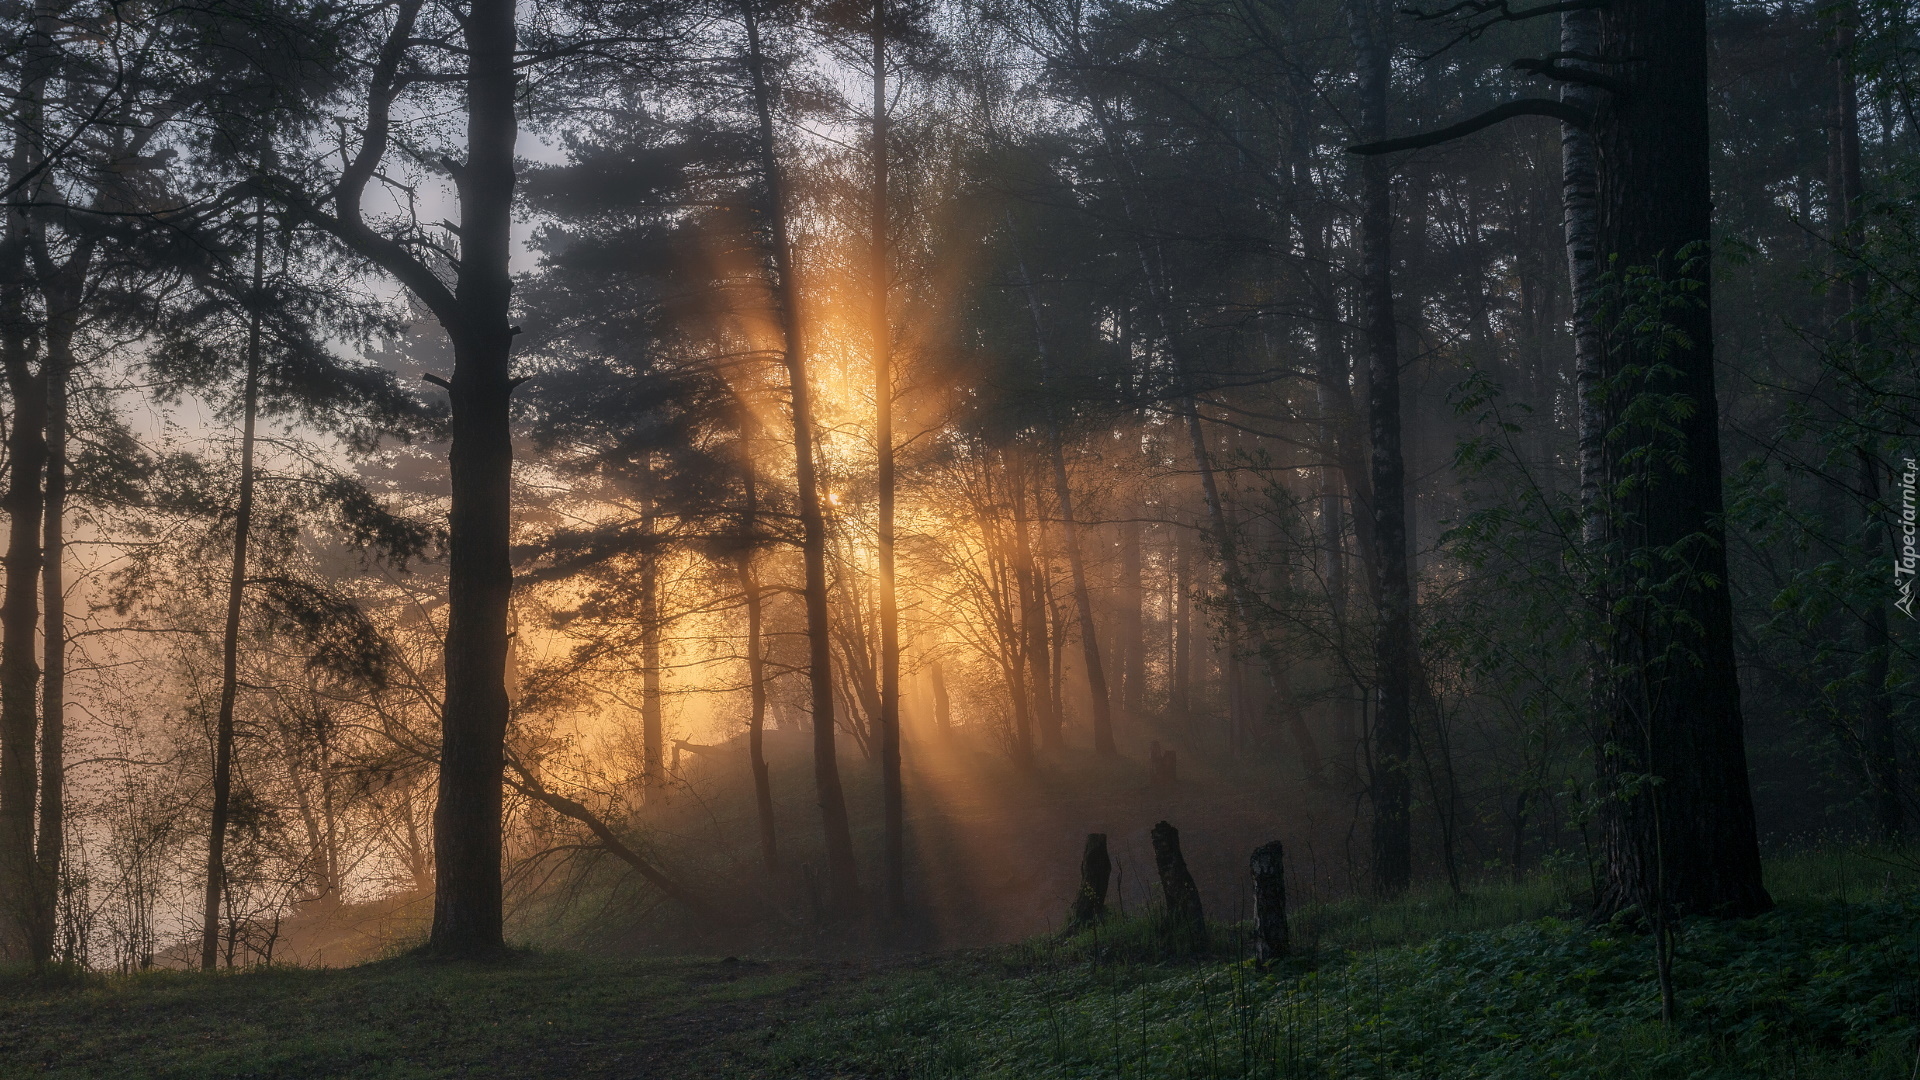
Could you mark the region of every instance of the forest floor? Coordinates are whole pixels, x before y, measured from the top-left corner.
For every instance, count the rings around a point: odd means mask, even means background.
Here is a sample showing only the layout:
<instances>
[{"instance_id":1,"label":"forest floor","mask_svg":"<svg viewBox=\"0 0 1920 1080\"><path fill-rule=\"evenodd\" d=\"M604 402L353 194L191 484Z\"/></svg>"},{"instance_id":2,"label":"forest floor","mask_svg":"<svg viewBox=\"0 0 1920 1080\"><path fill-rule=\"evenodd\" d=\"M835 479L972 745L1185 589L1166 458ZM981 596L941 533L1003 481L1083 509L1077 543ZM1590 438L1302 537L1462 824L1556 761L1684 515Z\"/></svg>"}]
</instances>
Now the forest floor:
<instances>
[{"instance_id":1,"label":"forest floor","mask_svg":"<svg viewBox=\"0 0 1920 1080\"><path fill-rule=\"evenodd\" d=\"M1672 968L1676 1020L1663 1025L1653 948L1647 936L1567 918L1529 916L1528 885L1486 884L1462 897L1427 892L1397 903L1304 906L1295 921L1298 956L1264 971L1239 958L1239 928L1220 926L1208 957L1169 957L1150 919L1116 919L1095 933L964 952L847 961L758 957L620 961L530 952L490 965L458 965L403 958L334 970L272 968L217 975L171 972L50 983L0 982L0 1077L670 1077L813 1078L1568 1077L1769 1077L1910 1080L1920 1069L1920 875L1913 860L1853 851L1772 861L1768 877L1780 910L1752 921L1687 923L1679 935Z\"/></svg>"}]
</instances>

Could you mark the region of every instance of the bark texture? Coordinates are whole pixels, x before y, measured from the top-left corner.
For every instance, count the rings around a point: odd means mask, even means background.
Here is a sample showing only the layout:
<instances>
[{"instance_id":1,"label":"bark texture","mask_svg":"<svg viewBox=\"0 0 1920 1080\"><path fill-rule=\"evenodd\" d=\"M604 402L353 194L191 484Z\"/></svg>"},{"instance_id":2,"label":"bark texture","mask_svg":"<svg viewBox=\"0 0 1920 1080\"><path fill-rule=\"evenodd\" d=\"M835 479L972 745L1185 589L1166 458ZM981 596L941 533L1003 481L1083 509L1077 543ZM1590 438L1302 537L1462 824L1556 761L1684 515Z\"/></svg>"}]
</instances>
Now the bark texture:
<instances>
[{"instance_id":1,"label":"bark texture","mask_svg":"<svg viewBox=\"0 0 1920 1080\"><path fill-rule=\"evenodd\" d=\"M1391 175L1383 158L1371 155L1362 161L1360 221L1360 308L1365 339L1369 392L1367 415L1371 444L1371 529L1378 612L1374 652L1374 717L1369 787L1373 812L1371 844L1373 889L1381 896L1397 896L1409 886L1411 870L1411 775L1414 638L1413 603L1406 535L1405 469L1401 445L1401 396L1392 275ZM1353 0L1348 13L1359 69L1360 135L1372 142L1385 137L1391 63L1391 5L1377 0Z\"/></svg>"},{"instance_id":2,"label":"bark texture","mask_svg":"<svg viewBox=\"0 0 1920 1080\"><path fill-rule=\"evenodd\" d=\"M1668 914L1750 915L1772 907L1762 881L1746 762L1726 568L1721 465L1706 252L1711 236L1708 109L1708 44L1705 0L1616 0L1600 16L1600 51L1624 92L1603 95L1594 126L1600 264L1626 276L1621 303L1647 305L1645 278L1634 284L1633 268L1648 268L1673 300L1661 304L1660 318L1682 343L1658 356L1644 334L1603 324L1601 526L1608 601L1606 693L1598 734L1605 875L1600 904L1602 914L1634 907L1661 920ZM1648 419L1647 401L1675 398L1691 406L1686 416L1657 425ZM1660 467L1666 457L1643 452L1652 443L1677 455L1685 469Z\"/></svg>"},{"instance_id":3,"label":"bark texture","mask_svg":"<svg viewBox=\"0 0 1920 1080\"><path fill-rule=\"evenodd\" d=\"M1170 937L1180 947L1196 951L1205 947L1206 940L1205 921L1197 886L1186 864L1181 850L1178 830L1165 820L1153 825L1150 835L1165 908L1165 917Z\"/></svg>"},{"instance_id":4,"label":"bark texture","mask_svg":"<svg viewBox=\"0 0 1920 1080\"><path fill-rule=\"evenodd\" d=\"M1270 962L1284 957L1290 948L1290 934L1287 913L1284 873L1284 851L1280 841L1272 841L1256 849L1250 859L1254 906L1253 932L1255 957L1260 962Z\"/></svg>"}]
</instances>

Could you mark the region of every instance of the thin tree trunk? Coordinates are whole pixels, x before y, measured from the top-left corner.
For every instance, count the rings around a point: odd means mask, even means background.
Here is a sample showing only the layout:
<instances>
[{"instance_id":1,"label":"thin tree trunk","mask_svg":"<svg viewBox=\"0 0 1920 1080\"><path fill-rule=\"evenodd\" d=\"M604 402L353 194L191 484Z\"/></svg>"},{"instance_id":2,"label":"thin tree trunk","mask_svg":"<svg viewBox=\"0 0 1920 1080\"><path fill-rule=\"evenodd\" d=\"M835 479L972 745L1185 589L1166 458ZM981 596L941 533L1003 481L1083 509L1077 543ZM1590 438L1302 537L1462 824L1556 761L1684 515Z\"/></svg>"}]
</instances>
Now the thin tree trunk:
<instances>
[{"instance_id":1,"label":"thin tree trunk","mask_svg":"<svg viewBox=\"0 0 1920 1080\"><path fill-rule=\"evenodd\" d=\"M750 706L748 727L749 761L754 784L763 862L769 874L776 874L780 868L768 763L765 756L764 735L768 699L763 636L763 600L754 565L758 525L758 498L755 461L747 440L752 420L747 416L741 426L744 498L742 546L736 560L736 571L741 587L747 619L747 654Z\"/></svg>"},{"instance_id":2,"label":"thin tree trunk","mask_svg":"<svg viewBox=\"0 0 1920 1080\"><path fill-rule=\"evenodd\" d=\"M1906 830L1893 702L1887 685L1892 645L1884 599L1876 596L1863 611L1862 628L1864 701L1860 732L1860 750L1875 833L1882 844L1897 844ZM1844 261L1846 246L1857 242L1864 185L1861 166L1857 83L1853 65L1858 5L1844 2L1834 10L1834 99L1830 122L1829 222ZM1871 447L1859 446L1855 454L1864 503L1862 536L1868 560L1877 560L1887 549L1882 521L1880 466ZM1836 319L1835 341L1856 346L1868 344L1867 326L1848 315L1859 311L1868 298L1865 274L1855 267L1844 274L1845 287L1832 292L1849 309Z\"/></svg>"},{"instance_id":3,"label":"thin tree trunk","mask_svg":"<svg viewBox=\"0 0 1920 1080\"><path fill-rule=\"evenodd\" d=\"M1191 694L1193 654L1192 637L1191 592L1194 586L1192 578L1190 546L1187 529L1179 526L1175 532L1175 586L1172 601L1173 623L1170 633L1174 636L1172 672L1170 682L1170 710L1183 721L1192 710Z\"/></svg>"},{"instance_id":4,"label":"thin tree trunk","mask_svg":"<svg viewBox=\"0 0 1920 1080\"><path fill-rule=\"evenodd\" d=\"M665 767L662 689L662 607L659 596L659 552L654 544L656 520L652 487L652 466L650 456L643 468L641 500L641 531L650 547L642 553L639 580L642 647L642 798L649 804L662 797L668 780Z\"/></svg>"},{"instance_id":5,"label":"thin tree trunk","mask_svg":"<svg viewBox=\"0 0 1920 1080\"><path fill-rule=\"evenodd\" d=\"M750 709L748 733L750 765L754 783L763 862L770 874L780 870L769 769L764 750L764 727L767 699L763 649L762 606L759 584L753 570L751 554L743 554L739 560L738 571L745 599L748 622L748 654Z\"/></svg>"},{"instance_id":6,"label":"thin tree trunk","mask_svg":"<svg viewBox=\"0 0 1920 1080\"><path fill-rule=\"evenodd\" d=\"M242 409L242 431L239 484L234 521L233 544L222 637L220 693L215 727L211 814L209 824L202 913L201 968L210 971L217 966L221 924L221 907L226 888L224 852L229 825L235 713L238 688L239 637L247 580L247 563L255 490L255 441L262 358L262 314L259 306L263 302L266 216L262 208L256 225Z\"/></svg>"},{"instance_id":7,"label":"thin tree trunk","mask_svg":"<svg viewBox=\"0 0 1920 1080\"><path fill-rule=\"evenodd\" d=\"M1588 708L1594 724L1605 711L1607 669L1600 628L1608 602L1605 575L1598 572L1604 538L1603 497L1605 428L1601 333L1596 310L1601 273L1598 260L1598 198L1594 140L1590 129L1568 123L1562 127L1564 237L1568 264L1574 347L1581 541L1590 568L1587 601L1596 625L1586 645ZM1561 15L1561 50L1570 56L1596 56L1600 47L1599 12L1579 9ZM1599 106L1598 89L1570 81L1562 87L1562 100L1592 114Z\"/></svg>"},{"instance_id":8,"label":"thin tree trunk","mask_svg":"<svg viewBox=\"0 0 1920 1080\"><path fill-rule=\"evenodd\" d=\"M1120 617L1117 632L1120 639L1121 665L1121 701L1123 712L1136 718L1141 714L1144 704L1144 641L1141 536L1141 527L1137 518L1120 523Z\"/></svg>"},{"instance_id":9,"label":"thin tree trunk","mask_svg":"<svg viewBox=\"0 0 1920 1080\"><path fill-rule=\"evenodd\" d=\"M1078 526L1074 515L1072 491L1065 462L1061 427L1050 387L1051 365L1039 299L1023 258L1017 264L1033 324L1043 393L1047 394L1048 449L1057 507L1070 570L1082 649L1083 664L1089 685L1094 747L1100 757L1116 756L1117 752L1113 739L1110 695L1102 660Z\"/></svg>"},{"instance_id":10,"label":"thin tree trunk","mask_svg":"<svg viewBox=\"0 0 1920 1080\"><path fill-rule=\"evenodd\" d=\"M1015 545L1013 555L1016 588L1020 607L1020 626L1024 641L1023 651L1027 666L1027 679L1031 696L1034 727L1041 747L1055 749L1061 741L1058 717L1054 714L1050 692L1049 638L1045 605L1034 554L1027 505L1028 494L1024 461L1010 454L1008 460L1010 502L1013 510Z\"/></svg>"},{"instance_id":11,"label":"thin tree trunk","mask_svg":"<svg viewBox=\"0 0 1920 1080\"><path fill-rule=\"evenodd\" d=\"M813 445L813 415L804 337L801 328L799 287L785 204L785 186L778 160L765 67L752 0L743 0L742 9L748 37L748 63L760 136L759 153L765 187L765 211L772 236L775 315L781 330L790 385L796 468L796 491L801 519L814 746L814 770L827 851L829 898L835 916L852 915L861 907L857 869L836 755L828 583L826 573L826 526L820 503Z\"/></svg>"},{"instance_id":12,"label":"thin tree trunk","mask_svg":"<svg viewBox=\"0 0 1920 1080\"><path fill-rule=\"evenodd\" d=\"M1383 158L1371 155L1363 161L1360 223L1362 322L1368 343L1369 415L1373 533L1380 608L1375 645L1375 700L1371 766L1373 887L1382 896L1397 896L1409 886L1411 869L1411 782L1409 772L1412 733L1413 605L1406 541L1405 469L1401 451L1401 397L1392 276L1391 175ZM1358 64L1361 138L1375 142L1385 137L1392 54L1388 36L1392 6L1379 0L1354 0L1348 12Z\"/></svg>"},{"instance_id":13,"label":"thin tree trunk","mask_svg":"<svg viewBox=\"0 0 1920 1080\"><path fill-rule=\"evenodd\" d=\"M47 388L48 392L46 500L44 520L42 589L44 610L40 753L40 810L36 856L39 893L34 914L33 962L43 967L53 959L64 843L64 719L67 634L65 621L64 528L68 482L67 472L68 384L72 367L71 343L76 309L69 303L61 314L50 314L48 326Z\"/></svg>"},{"instance_id":14,"label":"thin tree trunk","mask_svg":"<svg viewBox=\"0 0 1920 1080\"><path fill-rule=\"evenodd\" d=\"M888 916L896 919L905 915L904 864L904 820L900 736L898 615L895 568L895 455L893 427L893 380L891 366L891 332L888 309L888 233L889 211L885 0L874 0L872 36L873 121L871 153L874 184L871 229L872 342L875 380L878 513L876 552L879 591L880 661L878 732L883 794L883 893Z\"/></svg>"},{"instance_id":15,"label":"thin tree trunk","mask_svg":"<svg viewBox=\"0 0 1920 1080\"><path fill-rule=\"evenodd\" d=\"M936 660L931 664L930 677L936 723L943 735L952 735L952 726L949 695L941 664Z\"/></svg>"}]
</instances>

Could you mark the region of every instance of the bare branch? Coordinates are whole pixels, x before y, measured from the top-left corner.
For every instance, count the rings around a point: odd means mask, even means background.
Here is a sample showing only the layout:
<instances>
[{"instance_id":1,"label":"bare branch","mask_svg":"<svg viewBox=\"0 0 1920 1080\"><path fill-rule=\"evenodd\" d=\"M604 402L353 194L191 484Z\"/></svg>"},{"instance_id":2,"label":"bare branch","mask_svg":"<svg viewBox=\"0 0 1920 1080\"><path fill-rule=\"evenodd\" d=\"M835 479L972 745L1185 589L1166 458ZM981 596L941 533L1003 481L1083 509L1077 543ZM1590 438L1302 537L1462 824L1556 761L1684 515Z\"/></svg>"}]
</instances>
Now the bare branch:
<instances>
[{"instance_id":1,"label":"bare branch","mask_svg":"<svg viewBox=\"0 0 1920 1080\"><path fill-rule=\"evenodd\" d=\"M1578 127L1590 127L1593 117L1585 110L1557 100L1538 98L1528 98L1504 103L1465 121L1434 131L1367 144L1349 145L1346 152L1366 156L1372 156L1433 146L1459 139L1509 119L1530 115L1547 116Z\"/></svg>"}]
</instances>

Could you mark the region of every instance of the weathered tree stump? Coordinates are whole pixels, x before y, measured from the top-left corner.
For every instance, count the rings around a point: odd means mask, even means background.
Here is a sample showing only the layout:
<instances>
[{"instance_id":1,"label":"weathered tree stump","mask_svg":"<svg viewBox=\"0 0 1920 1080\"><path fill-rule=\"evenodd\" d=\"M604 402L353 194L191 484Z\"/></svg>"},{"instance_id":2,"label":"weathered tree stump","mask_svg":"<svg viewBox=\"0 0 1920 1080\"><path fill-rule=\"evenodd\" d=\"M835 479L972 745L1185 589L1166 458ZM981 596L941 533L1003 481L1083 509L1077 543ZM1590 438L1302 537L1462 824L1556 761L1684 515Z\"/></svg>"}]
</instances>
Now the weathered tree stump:
<instances>
[{"instance_id":1,"label":"weathered tree stump","mask_svg":"<svg viewBox=\"0 0 1920 1080\"><path fill-rule=\"evenodd\" d=\"M1253 929L1255 958L1262 963L1271 962L1285 956L1289 948L1289 928L1286 909L1283 851L1281 842L1273 841L1258 847L1251 855L1250 866L1253 879L1254 919Z\"/></svg>"},{"instance_id":2,"label":"weathered tree stump","mask_svg":"<svg viewBox=\"0 0 1920 1080\"><path fill-rule=\"evenodd\" d=\"M1106 915L1106 898L1111 872L1106 833L1089 833L1086 839L1081 866L1081 880L1079 889L1072 906L1068 931L1075 932L1101 921Z\"/></svg>"},{"instance_id":3,"label":"weathered tree stump","mask_svg":"<svg viewBox=\"0 0 1920 1080\"><path fill-rule=\"evenodd\" d=\"M1197 886L1185 863L1180 847L1178 830L1167 821L1159 821L1150 833L1165 904L1165 917L1170 936L1178 945L1196 951L1205 947L1206 940L1205 922Z\"/></svg>"}]
</instances>

